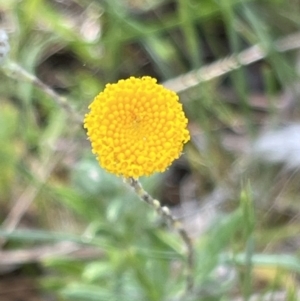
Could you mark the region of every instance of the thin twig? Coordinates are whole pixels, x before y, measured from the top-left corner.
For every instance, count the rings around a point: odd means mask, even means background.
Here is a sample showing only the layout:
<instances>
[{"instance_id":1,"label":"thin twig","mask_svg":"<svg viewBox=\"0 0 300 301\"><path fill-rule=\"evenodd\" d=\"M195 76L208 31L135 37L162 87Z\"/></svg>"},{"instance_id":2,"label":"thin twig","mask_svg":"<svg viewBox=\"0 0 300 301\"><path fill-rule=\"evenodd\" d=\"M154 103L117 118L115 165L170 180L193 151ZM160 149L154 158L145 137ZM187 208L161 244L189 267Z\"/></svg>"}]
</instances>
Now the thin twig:
<instances>
[{"instance_id":1,"label":"thin twig","mask_svg":"<svg viewBox=\"0 0 300 301\"><path fill-rule=\"evenodd\" d=\"M242 51L236 55L232 55L216 61L209 65L204 66L200 68L181 75L177 77L164 82L163 85L168 88L178 93L182 92L198 85L201 83L206 82L221 76L242 67L258 61L265 58L268 54L261 46L257 44ZM297 33L289 35L274 42L275 50L279 52L284 52L289 51L300 48L300 34L298 31Z\"/></svg>"},{"instance_id":2,"label":"thin twig","mask_svg":"<svg viewBox=\"0 0 300 301\"><path fill-rule=\"evenodd\" d=\"M28 82L42 91L46 94L60 107L67 112L70 117L77 123L82 123L82 117L70 104L65 97L58 94L51 88L34 75L28 72L16 63L8 60L3 64L2 69L3 71L8 77L23 81Z\"/></svg>"},{"instance_id":3,"label":"thin twig","mask_svg":"<svg viewBox=\"0 0 300 301\"><path fill-rule=\"evenodd\" d=\"M193 288L194 284L194 278L193 274L194 264L194 249L192 241L190 237L179 220L173 216L169 209L165 206L162 206L159 201L155 199L144 190L140 182L133 178L126 178L125 182L131 186L140 199L144 201L152 207L166 222L169 225L176 231L177 231L184 243L186 247L187 255L187 269L186 282L187 280L186 292L190 292Z\"/></svg>"}]
</instances>

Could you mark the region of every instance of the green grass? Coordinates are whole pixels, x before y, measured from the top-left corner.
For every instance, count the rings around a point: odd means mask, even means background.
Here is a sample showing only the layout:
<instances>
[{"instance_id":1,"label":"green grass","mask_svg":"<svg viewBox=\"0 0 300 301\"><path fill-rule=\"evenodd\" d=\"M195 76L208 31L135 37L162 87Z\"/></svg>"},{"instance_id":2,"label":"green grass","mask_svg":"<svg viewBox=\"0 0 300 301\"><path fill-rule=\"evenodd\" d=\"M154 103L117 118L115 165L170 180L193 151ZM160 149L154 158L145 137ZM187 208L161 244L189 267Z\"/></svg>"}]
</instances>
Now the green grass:
<instances>
[{"instance_id":1,"label":"green grass","mask_svg":"<svg viewBox=\"0 0 300 301\"><path fill-rule=\"evenodd\" d=\"M0 86L0 223L0 235L5 239L4 250L29 249L47 245L58 246L62 242L71 241L82 250L92 250L90 256L83 257L63 253L38 260L43 271L40 286L61 301L118 300L179 300L185 285L184 267L186 258L180 239L159 221L156 215L125 186L122 179L106 173L95 160L80 121L92 99L107 83L131 76L152 75L178 92L188 118L192 139L185 148L183 159L188 176L174 188L184 195L192 195L198 208L187 220L197 216L205 225L202 229L197 222L193 227L196 258L194 291L185 296L184 300L249 300L253 294L262 300L269 294L287 293L285 300L298 300L299 252L296 245L299 240L299 166L289 171L283 164L274 164L251 155L251 147L240 149L239 145L252 146L263 129L276 129L289 122L299 123L299 101L295 95L292 110L285 110L279 103L284 103L284 91L296 95L294 87L298 80L297 53L287 41L283 45L277 42L299 31L300 1L267 0L199 0L95 1L73 0L65 1L27 0L23 1L0 1L1 25L9 34L10 51L5 61L1 61ZM176 166L165 173L142 179L143 184L154 197L166 199L164 182L176 173ZM256 44L261 46L263 59L253 51L255 64L249 64L236 55ZM56 95L39 84L37 78L55 90ZM209 208L215 213L208 219L205 213ZM195 71L189 79L186 74ZM102 255L94 255L96 249Z\"/></svg>"}]
</instances>

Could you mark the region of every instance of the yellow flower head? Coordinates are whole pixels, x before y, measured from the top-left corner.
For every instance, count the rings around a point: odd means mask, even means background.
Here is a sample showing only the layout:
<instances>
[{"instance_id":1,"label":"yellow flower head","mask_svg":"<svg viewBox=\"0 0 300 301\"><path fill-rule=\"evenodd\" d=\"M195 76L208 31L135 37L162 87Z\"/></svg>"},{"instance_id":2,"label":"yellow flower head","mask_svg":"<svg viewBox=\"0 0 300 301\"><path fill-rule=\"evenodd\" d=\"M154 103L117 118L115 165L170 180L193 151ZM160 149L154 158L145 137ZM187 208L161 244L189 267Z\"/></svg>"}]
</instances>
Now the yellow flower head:
<instances>
[{"instance_id":1,"label":"yellow flower head","mask_svg":"<svg viewBox=\"0 0 300 301\"><path fill-rule=\"evenodd\" d=\"M93 152L97 155L100 165L108 171L117 175L137 178L141 176L163 171L176 159L180 156L183 146L190 138L189 132L186 128L188 122L180 105L177 94L156 83L156 79L146 76L141 78L131 77L125 80L120 80L114 84L107 84L103 92L97 95L89 107L90 111L85 117L84 124L91 143Z\"/></svg>"}]
</instances>

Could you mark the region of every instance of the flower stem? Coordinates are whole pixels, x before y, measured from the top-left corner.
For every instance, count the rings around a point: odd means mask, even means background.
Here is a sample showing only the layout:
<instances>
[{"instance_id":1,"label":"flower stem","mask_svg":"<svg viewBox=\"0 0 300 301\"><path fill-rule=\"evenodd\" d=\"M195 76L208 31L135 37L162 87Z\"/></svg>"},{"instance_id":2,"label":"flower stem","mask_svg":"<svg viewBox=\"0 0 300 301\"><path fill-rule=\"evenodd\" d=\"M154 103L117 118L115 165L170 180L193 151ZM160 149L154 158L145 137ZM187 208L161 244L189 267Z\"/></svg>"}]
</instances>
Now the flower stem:
<instances>
[{"instance_id":1,"label":"flower stem","mask_svg":"<svg viewBox=\"0 0 300 301\"><path fill-rule=\"evenodd\" d=\"M193 288L194 284L193 270L194 264L194 249L192 241L189 235L185 229L184 229L182 224L177 218L173 216L168 207L162 206L160 202L147 193L143 188L140 182L136 179L131 177L125 179L125 182L132 187L141 200L145 201L148 204L164 219L166 223L172 227L178 233L185 245L187 254L186 281L186 292L190 292Z\"/></svg>"}]
</instances>

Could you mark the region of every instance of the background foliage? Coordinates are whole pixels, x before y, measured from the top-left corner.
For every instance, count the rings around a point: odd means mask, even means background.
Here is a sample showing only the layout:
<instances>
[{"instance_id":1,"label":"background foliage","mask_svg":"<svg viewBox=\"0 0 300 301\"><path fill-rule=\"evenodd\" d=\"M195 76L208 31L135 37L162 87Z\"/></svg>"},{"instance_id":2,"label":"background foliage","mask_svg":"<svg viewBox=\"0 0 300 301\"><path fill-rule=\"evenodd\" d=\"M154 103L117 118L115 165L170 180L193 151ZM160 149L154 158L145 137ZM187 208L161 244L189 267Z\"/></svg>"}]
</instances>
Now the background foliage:
<instances>
[{"instance_id":1,"label":"background foliage","mask_svg":"<svg viewBox=\"0 0 300 301\"><path fill-rule=\"evenodd\" d=\"M165 173L142 179L147 190L173 209L175 215L179 216L194 239L197 259L195 270L196 288L184 300L272 300L299 300L299 192L300 141L299 110L299 0L108 0L104 1L64 0L2 1L0 5L0 25L9 35L10 51L0 74L0 182L1 260L0 298L10 300L5 279L19 279L20 275L33 279L40 292L33 300L90 300L179 300L184 286L184 251L178 237L169 231L146 205L141 203L120 179L101 170L91 152L88 141L76 114L83 116L90 102L106 83L130 76L150 75L179 93L188 117L192 140L186 147L184 155ZM59 94L50 96L46 86L41 86L35 76ZM209 65L199 72L187 73Z\"/></svg>"}]
</instances>

